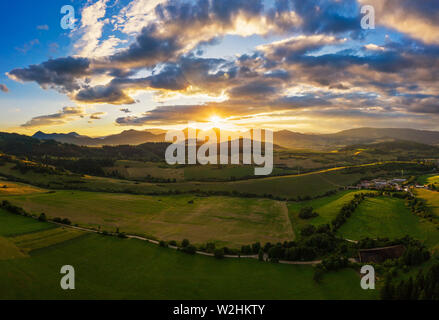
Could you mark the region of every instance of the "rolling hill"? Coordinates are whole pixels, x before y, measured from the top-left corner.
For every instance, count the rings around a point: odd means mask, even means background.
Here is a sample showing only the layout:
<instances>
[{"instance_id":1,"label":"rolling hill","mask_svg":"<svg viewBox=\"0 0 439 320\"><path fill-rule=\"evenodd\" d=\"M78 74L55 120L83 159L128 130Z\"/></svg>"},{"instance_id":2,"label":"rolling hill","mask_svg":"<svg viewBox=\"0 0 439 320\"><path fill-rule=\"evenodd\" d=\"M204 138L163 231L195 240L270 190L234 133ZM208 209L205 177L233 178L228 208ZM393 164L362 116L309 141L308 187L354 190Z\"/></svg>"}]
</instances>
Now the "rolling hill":
<instances>
[{"instance_id":1,"label":"rolling hill","mask_svg":"<svg viewBox=\"0 0 439 320\"><path fill-rule=\"evenodd\" d=\"M439 145L439 131L434 131L420 130L404 128L369 128L365 127L345 130L331 134L309 134L301 133L285 130L274 132L274 144L287 148L300 149L333 150L356 144L365 144L398 140L402 140L431 145ZM42 140L52 140L79 145L90 146L117 145L136 145L148 142L163 142L165 138L165 131L160 129L147 129L145 130L126 130L118 134L94 138L86 136L73 132L65 134L59 133L48 134L40 131L36 132L32 137Z\"/></svg>"}]
</instances>

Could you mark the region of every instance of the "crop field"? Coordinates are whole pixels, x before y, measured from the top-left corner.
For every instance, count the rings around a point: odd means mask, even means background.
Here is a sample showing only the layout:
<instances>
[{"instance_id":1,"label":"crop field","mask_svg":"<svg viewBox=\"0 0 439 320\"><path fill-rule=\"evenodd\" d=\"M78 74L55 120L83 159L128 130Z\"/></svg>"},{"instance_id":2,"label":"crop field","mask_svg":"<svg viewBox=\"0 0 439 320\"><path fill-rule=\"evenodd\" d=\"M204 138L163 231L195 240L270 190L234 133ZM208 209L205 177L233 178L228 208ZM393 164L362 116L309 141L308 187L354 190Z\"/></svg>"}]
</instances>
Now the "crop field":
<instances>
[{"instance_id":1,"label":"crop field","mask_svg":"<svg viewBox=\"0 0 439 320\"><path fill-rule=\"evenodd\" d=\"M47 192L47 190L36 187L33 186L20 183L7 181L3 180L0 180L0 195L15 195L19 194L40 193Z\"/></svg>"},{"instance_id":2,"label":"crop field","mask_svg":"<svg viewBox=\"0 0 439 320\"><path fill-rule=\"evenodd\" d=\"M428 207L430 207L437 220L439 217L439 192L423 189L417 189L416 192L416 196L422 199L426 200Z\"/></svg>"},{"instance_id":3,"label":"crop field","mask_svg":"<svg viewBox=\"0 0 439 320\"><path fill-rule=\"evenodd\" d=\"M23 173L12 168L15 166L12 162L7 164L0 166L0 175L4 175L28 183L50 189L68 189L68 188L108 192L128 192L141 194L168 191L167 189L159 187L155 184L144 182L138 182L127 180L92 176L86 175L82 176L77 174L47 174L30 171Z\"/></svg>"},{"instance_id":4,"label":"crop field","mask_svg":"<svg viewBox=\"0 0 439 320\"><path fill-rule=\"evenodd\" d=\"M7 212L0 208L0 236L8 237L17 235L21 234L35 232L55 228L55 226L50 224L40 222L36 220L29 218L20 216L16 216L11 214Z\"/></svg>"},{"instance_id":5,"label":"crop field","mask_svg":"<svg viewBox=\"0 0 439 320\"><path fill-rule=\"evenodd\" d=\"M359 285L360 277L353 269L346 269L326 274L320 284L313 281L313 268L309 266L297 266L266 263L251 259L231 259L217 260L213 258L197 255L193 256L166 248L162 248L136 239L122 239L94 234L83 234L82 236L32 251L25 257L11 256L7 259L0 259L0 299L245 299L376 299L378 295L376 290L362 290ZM76 275L76 290L66 292L60 288L60 267L67 264L74 266ZM15 227L24 230L29 226L19 216L11 215L10 220ZM0 253L4 248L3 242L0 241ZM36 222L30 218L23 218Z\"/></svg>"},{"instance_id":6,"label":"crop field","mask_svg":"<svg viewBox=\"0 0 439 320\"><path fill-rule=\"evenodd\" d=\"M24 252L29 252L38 249L43 248L75 238L83 234L82 232L72 229L63 227L59 227L43 231L20 235L10 238L11 241Z\"/></svg>"},{"instance_id":7,"label":"crop field","mask_svg":"<svg viewBox=\"0 0 439 320\"><path fill-rule=\"evenodd\" d=\"M34 214L39 214L43 212L50 218L58 217L70 219L74 223L79 225L113 232L118 229L122 232L142 235L163 240L182 240L186 238L192 242L200 244L209 241L232 247L238 247L258 241L262 243L283 241L294 239L294 233L288 217L288 211L285 203L267 199L236 198L224 197L198 197L191 195L165 196L147 196L124 194L71 191L62 190L49 193L0 197L0 199L6 199L15 204Z\"/></svg>"},{"instance_id":8,"label":"crop field","mask_svg":"<svg viewBox=\"0 0 439 320\"><path fill-rule=\"evenodd\" d=\"M283 197L314 196L321 195L329 191L334 190L349 185L358 181L362 175L358 173L346 173L338 171L330 171L289 176L284 176L263 178L221 183L209 182L204 183L200 182L177 183L172 185L171 187L181 191L190 190L217 191L221 191L249 193L259 195L270 194Z\"/></svg>"},{"instance_id":9,"label":"crop field","mask_svg":"<svg viewBox=\"0 0 439 320\"><path fill-rule=\"evenodd\" d=\"M307 224L311 224L315 226L326 224L330 224L339 212L343 205L347 203L353 199L355 194L362 193L371 191L352 190L350 191L345 191L329 196L301 202L289 202L288 205L289 212L293 225L296 230ZM301 219L299 216L300 209L304 207L312 207L319 216L309 219Z\"/></svg>"},{"instance_id":10,"label":"crop field","mask_svg":"<svg viewBox=\"0 0 439 320\"><path fill-rule=\"evenodd\" d=\"M368 198L362 202L345 224L337 232L346 239L357 240L367 237L371 238L386 237L391 239L398 238L408 235L422 241L429 247L436 246L439 242L439 231L436 225L425 219L420 218L411 213L409 209L404 205L404 200L386 197L379 197L375 198Z\"/></svg>"},{"instance_id":11,"label":"crop field","mask_svg":"<svg viewBox=\"0 0 439 320\"><path fill-rule=\"evenodd\" d=\"M184 180L184 175L185 173L183 168L177 168L169 166L165 164L160 163L146 162L127 160L117 160L114 167L107 167L103 169L108 173L116 172L123 177L129 179L143 179L149 177L164 179L175 179L178 181Z\"/></svg>"},{"instance_id":12,"label":"crop field","mask_svg":"<svg viewBox=\"0 0 439 320\"><path fill-rule=\"evenodd\" d=\"M439 183L439 175L436 174L438 173L433 173L435 174L431 174L423 175L417 178L418 183L423 184L435 184Z\"/></svg>"}]
</instances>

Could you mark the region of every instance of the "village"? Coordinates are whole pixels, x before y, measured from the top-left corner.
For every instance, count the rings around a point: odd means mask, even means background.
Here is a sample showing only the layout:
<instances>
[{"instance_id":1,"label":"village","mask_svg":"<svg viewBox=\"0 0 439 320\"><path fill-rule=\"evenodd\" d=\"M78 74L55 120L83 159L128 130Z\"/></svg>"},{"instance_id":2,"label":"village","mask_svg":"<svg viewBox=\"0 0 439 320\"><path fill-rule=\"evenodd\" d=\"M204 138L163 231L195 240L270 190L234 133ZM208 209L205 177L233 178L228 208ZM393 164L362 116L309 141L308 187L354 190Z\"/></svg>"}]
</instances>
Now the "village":
<instances>
[{"instance_id":1,"label":"village","mask_svg":"<svg viewBox=\"0 0 439 320\"><path fill-rule=\"evenodd\" d=\"M379 190L386 189L391 189L397 191L403 191L408 192L412 188L428 188L428 186L414 183L408 183L408 180L403 178L383 179L378 178L371 180L363 180L359 183L357 185L348 187L348 189L375 189Z\"/></svg>"}]
</instances>

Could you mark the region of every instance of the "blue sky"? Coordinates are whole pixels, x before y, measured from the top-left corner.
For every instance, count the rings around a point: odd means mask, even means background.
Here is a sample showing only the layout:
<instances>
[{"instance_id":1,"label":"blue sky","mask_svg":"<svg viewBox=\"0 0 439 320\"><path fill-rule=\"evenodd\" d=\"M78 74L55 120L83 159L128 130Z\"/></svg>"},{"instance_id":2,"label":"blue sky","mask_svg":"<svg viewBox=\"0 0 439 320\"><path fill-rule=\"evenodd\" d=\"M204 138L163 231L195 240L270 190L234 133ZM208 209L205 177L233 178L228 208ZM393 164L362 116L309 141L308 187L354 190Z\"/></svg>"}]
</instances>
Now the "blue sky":
<instances>
[{"instance_id":1,"label":"blue sky","mask_svg":"<svg viewBox=\"0 0 439 320\"><path fill-rule=\"evenodd\" d=\"M261 127L309 132L332 132L347 128L364 126L439 129L437 118L439 103L438 81L439 67L439 5L437 1L387 0L312 0L308 1L290 0L265 1L257 0L93 0L87 1L53 0L41 2L27 0L18 2L2 1L0 7L2 49L0 53L0 107L4 116L0 119L0 130L31 134L36 131L63 132L75 131L91 135L104 135L129 129L184 127L188 121L209 122L211 118L219 119L230 128ZM72 30L63 30L60 25L62 5L72 5L75 9L76 27ZM361 6L371 4L375 10L375 30L361 29Z\"/></svg>"}]
</instances>

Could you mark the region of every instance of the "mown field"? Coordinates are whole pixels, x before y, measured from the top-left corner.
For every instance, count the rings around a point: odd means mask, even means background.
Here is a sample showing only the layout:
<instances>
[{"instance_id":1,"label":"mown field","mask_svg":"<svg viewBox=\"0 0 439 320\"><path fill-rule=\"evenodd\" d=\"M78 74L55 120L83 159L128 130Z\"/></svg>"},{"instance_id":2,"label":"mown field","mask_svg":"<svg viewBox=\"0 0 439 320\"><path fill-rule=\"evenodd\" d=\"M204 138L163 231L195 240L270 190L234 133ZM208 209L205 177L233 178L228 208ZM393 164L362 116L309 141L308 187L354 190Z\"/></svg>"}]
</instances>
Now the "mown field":
<instances>
[{"instance_id":1,"label":"mown field","mask_svg":"<svg viewBox=\"0 0 439 320\"><path fill-rule=\"evenodd\" d=\"M436 218L439 218L439 192L425 189L417 189L416 192L416 196L422 199L426 200L428 207L430 207L432 211Z\"/></svg>"},{"instance_id":2,"label":"mown field","mask_svg":"<svg viewBox=\"0 0 439 320\"><path fill-rule=\"evenodd\" d=\"M291 225L285 203L267 199L235 198L215 196L209 197L199 197L192 195L154 196L92 192L59 190L50 192L9 196L5 196L0 193L0 200L5 199L33 214L38 215L43 212L50 218L58 217L70 219L74 224L114 232L119 228L120 232L143 235L162 240L175 240L180 241L186 238L192 242L198 244L213 242L223 246L235 247L256 242L281 242L294 239L294 232Z\"/></svg>"},{"instance_id":3,"label":"mown field","mask_svg":"<svg viewBox=\"0 0 439 320\"><path fill-rule=\"evenodd\" d=\"M247 193L259 195L269 194L282 197L295 197L316 196L321 195L329 191L336 190L342 187L350 185L358 181L363 176L359 173L346 173L340 170L331 171L290 176L271 177L230 182L217 183L213 182L197 182L177 183L172 185L172 188L183 191L193 190L214 191L221 191ZM161 183L160 186L164 187Z\"/></svg>"},{"instance_id":4,"label":"mown field","mask_svg":"<svg viewBox=\"0 0 439 320\"><path fill-rule=\"evenodd\" d=\"M410 210L404 205L404 200L387 197L379 197L375 198L368 198L363 201L347 221L337 232L346 239L357 240L367 237L371 238L386 237L391 239L404 237L406 234L424 242L429 248L439 244L439 231L436 225L425 219L420 218L410 212Z\"/></svg>"},{"instance_id":5,"label":"mown field","mask_svg":"<svg viewBox=\"0 0 439 320\"><path fill-rule=\"evenodd\" d=\"M199 255L193 256L133 239L124 239L81 232L78 236L55 243L50 243L19 257L11 255L6 259L0 260L0 299L375 299L379 295L376 290L361 290L359 273L351 269L347 269L326 274L320 284L313 281L313 268L309 266L297 266L265 263L250 259L228 259L220 260ZM38 233L47 233L49 223L42 223L32 219L13 215L0 211L0 219L8 219L8 225L0 230L0 238L13 244L13 239L9 235L20 230L21 234L15 235L22 238L45 239ZM60 288L60 267L67 264L74 266L76 274L76 290L65 291ZM0 250L5 247L0 240ZM17 248L21 250L18 243Z\"/></svg>"},{"instance_id":6,"label":"mown field","mask_svg":"<svg viewBox=\"0 0 439 320\"><path fill-rule=\"evenodd\" d=\"M349 190L340 192L334 195L301 202L288 202L288 207L291 220L296 231L300 230L303 226L310 224L317 226L325 224L330 224L339 212L343 205L349 202L354 198L355 194L369 192L364 190ZM310 219L301 219L299 216L300 209L305 207L312 207L318 214L318 216Z\"/></svg>"},{"instance_id":7,"label":"mown field","mask_svg":"<svg viewBox=\"0 0 439 320\"><path fill-rule=\"evenodd\" d=\"M417 180L419 184L435 184L439 183L439 175L436 174L438 173L433 173L435 174L428 174L419 176Z\"/></svg>"}]
</instances>

